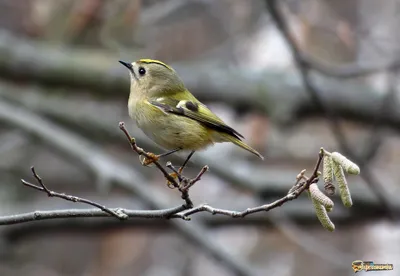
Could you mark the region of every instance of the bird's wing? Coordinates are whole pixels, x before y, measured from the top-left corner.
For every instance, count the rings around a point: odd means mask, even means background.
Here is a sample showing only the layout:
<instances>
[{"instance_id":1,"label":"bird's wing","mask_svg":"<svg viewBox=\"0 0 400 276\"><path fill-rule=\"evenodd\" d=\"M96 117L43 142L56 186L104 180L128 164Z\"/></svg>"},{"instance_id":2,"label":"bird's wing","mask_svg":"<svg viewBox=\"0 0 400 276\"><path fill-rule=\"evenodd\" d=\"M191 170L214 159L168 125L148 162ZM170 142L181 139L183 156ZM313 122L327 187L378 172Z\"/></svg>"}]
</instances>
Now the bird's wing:
<instances>
[{"instance_id":1,"label":"bird's wing","mask_svg":"<svg viewBox=\"0 0 400 276\"><path fill-rule=\"evenodd\" d=\"M235 130L227 125L225 123L203 104L195 99L191 100L178 100L173 98L161 97L160 98L148 100L150 104L158 108L165 113L170 113L190 118L199 122L214 130L226 133L240 140L244 137L239 133Z\"/></svg>"}]
</instances>

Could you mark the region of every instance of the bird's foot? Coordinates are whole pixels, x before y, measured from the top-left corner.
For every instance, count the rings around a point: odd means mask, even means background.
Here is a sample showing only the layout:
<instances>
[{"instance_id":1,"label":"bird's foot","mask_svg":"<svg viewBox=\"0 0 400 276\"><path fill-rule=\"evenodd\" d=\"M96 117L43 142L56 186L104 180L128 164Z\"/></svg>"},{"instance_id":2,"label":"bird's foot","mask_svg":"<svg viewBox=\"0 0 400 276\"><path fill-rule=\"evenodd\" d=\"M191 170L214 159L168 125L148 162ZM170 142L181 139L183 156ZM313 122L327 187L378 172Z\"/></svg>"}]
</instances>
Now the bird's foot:
<instances>
[{"instance_id":1,"label":"bird's foot","mask_svg":"<svg viewBox=\"0 0 400 276\"><path fill-rule=\"evenodd\" d=\"M146 157L142 155L139 156L140 161L143 166L148 166L156 162L160 159L160 156L150 152L147 152L148 157Z\"/></svg>"},{"instance_id":2,"label":"bird's foot","mask_svg":"<svg viewBox=\"0 0 400 276\"><path fill-rule=\"evenodd\" d=\"M167 179L167 187L171 189L175 189L176 187L174 184ZM174 172L169 174L173 179L176 179L178 175Z\"/></svg>"},{"instance_id":3,"label":"bird's foot","mask_svg":"<svg viewBox=\"0 0 400 276\"><path fill-rule=\"evenodd\" d=\"M168 167L174 171L175 172L170 173L169 175L174 179L178 179L180 183L182 181L183 177L182 175L183 167L181 167L177 170L173 168L172 164L168 163L167 162L167 167ZM172 189L176 188L168 179L167 182L167 186Z\"/></svg>"}]
</instances>

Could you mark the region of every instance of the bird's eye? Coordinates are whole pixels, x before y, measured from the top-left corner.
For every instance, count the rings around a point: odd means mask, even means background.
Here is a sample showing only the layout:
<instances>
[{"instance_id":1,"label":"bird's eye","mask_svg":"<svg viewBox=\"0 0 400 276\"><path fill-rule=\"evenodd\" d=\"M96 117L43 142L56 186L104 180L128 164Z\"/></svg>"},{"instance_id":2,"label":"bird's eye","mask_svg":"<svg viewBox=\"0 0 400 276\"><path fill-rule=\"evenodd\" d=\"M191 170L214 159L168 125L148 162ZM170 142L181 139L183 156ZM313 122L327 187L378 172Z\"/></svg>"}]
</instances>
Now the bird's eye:
<instances>
[{"instance_id":1,"label":"bird's eye","mask_svg":"<svg viewBox=\"0 0 400 276\"><path fill-rule=\"evenodd\" d=\"M143 76L146 72L145 68L141 67L140 67L138 71L141 76Z\"/></svg>"}]
</instances>

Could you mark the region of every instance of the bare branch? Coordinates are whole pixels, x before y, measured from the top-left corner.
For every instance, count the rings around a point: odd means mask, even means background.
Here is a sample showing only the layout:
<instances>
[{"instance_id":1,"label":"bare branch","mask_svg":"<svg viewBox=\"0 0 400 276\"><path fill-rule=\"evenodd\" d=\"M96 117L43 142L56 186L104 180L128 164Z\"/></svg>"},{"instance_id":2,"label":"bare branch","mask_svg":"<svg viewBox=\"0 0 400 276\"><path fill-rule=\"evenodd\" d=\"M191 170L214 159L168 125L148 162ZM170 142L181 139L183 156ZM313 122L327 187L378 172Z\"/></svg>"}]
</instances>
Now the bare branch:
<instances>
[{"instance_id":1,"label":"bare branch","mask_svg":"<svg viewBox=\"0 0 400 276\"><path fill-rule=\"evenodd\" d=\"M91 209L70 209L62 210L40 211L36 211L22 214L6 216L0 216L0 225L9 225L51 219L74 218L103 217L109 217L114 216L109 213L97 208L93 208ZM163 219L169 218L173 214L175 214L185 209L184 205L171 208L159 210L132 210L120 208L106 208L110 211L117 214L119 213L123 214L128 218L145 218L152 219L156 218Z\"/></svg>"},{"instance_id":2,"label":"bare branch","mask_svg":"<svg viewBox=\"0 0 400 276\"><path fill-rule=\"evenodd\" d=\"M201 180L202 175L209 170L209 167L207 165L203 167L196 177L190 180L182 189L184 191L188 191L190 187L191 187L196 183Z\"/></svg>"},{"instance_id":3,"label":"bare branch","mask_svg":"<svg viewBox=\"0 0 400 276\"><path fill-rule=\"evenodd\" d=\"M308 189L311 184L318 182L319 175L318 170L324 155L322 149L318 155L318 159L311 177L306 177L303 170L301 178L306 180L304 182L296 181L293 189L292 187L287 195L271 203L247 209L242 212L216 208L204 203L195 207L189 207L187 204L167 209L157 210L131 210L119 208L109 208L89 200L70 195L55 192L47 188L40 177L32 166L32 172L40 186L22 180L22 183L27 186L46 193L48 196L61 198L70 201L83 203L97 207L99 209L81 209L42 211L37 211L23 214L0 217L0 225L8 225L33 221L50 219L86 217L108 217L112 216L122 220L130 218L160 218L164 219L173 218L180 218L186 220L190 220L190 216L196 213L205 212L229 216L233 218L243 218L248 215L260 212L267 212L281 206L286 203L299 197L304 191ZM185 186L180 185L183 200L185 196L189 197L188 191L190 187L200 180L202 175L209 169L205 165L195 178L188 180Z\"/></svg>"},{"instance_id":4,"label":"bare branch","mask_svg":"<svg viewBox=\"0 0 400 276\"><path fill-rule=\"evenodd\" d=\"M223 209L215 208L207 204L203 204L199 206L186 211L180 213L184 218L196 213L201 212L208 212L214 215L219 214L229 216L233 218L243 218L248 215L260 212L267 212L271 210L281 206L285 203L289 201L293 200L297 198L308 188L311 183L318 181L318 179L311 177L308 181L304 182L296 189L292 192L281 198L271 203L251 208L241 211L235 211Z\"/></svg>"},{"instance_id":5,"label":"bare branch","mask_svg":"<svg viewBox=\"0 0 400 276\"><path fill-rule=\"evenodd\" d=\"M40 185L41 186L38 186L27 181L23 179L21 179L21 181L24 185L32 188L37 190L45 192L50 197L55 197L67 200L67 201L76 202L87 204L98 208L102 211L111 215L119 219L123 220L128 218L128 216L120 210L118 211L112 210L104 206L90 200L62 193L59 193L48 189L43 182L41 178L36 172L34 167L32 166L31 168L33 175L37 181Z\"/></svg>"}]
</instances>

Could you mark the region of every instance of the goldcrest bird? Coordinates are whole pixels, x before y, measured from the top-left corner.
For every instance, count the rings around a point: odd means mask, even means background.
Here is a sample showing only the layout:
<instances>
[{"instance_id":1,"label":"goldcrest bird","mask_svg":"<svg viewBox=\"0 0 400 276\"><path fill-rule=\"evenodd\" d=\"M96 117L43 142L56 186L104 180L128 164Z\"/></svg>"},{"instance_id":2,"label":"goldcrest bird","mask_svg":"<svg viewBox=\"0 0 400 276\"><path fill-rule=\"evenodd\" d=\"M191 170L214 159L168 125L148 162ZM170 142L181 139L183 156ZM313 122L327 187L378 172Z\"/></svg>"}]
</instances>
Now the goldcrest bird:
<instances>
[{"instance_id":1,"label":"goldcrest bird","mask_svg":"<svg viewBox=\"0 0 400 276\"><path fill-rule=\"evenodd\" d=\"M241 140L244 137L232 128L227 125L203 104L190 93L174 69L161 61L149 59L141 59L131 63L120 61L119 62L128 68L131 81L130 92L128 104L129 115L136 123L139 128L151 139L160 146L170 151L156 156L158 158L180 150L190 150L191 152L181 168L184 167L194 152L205 148L215 143L226 142L230 142L258 156L259 158L264 159L262 155Z\"/></svg>"}]
</instances>

